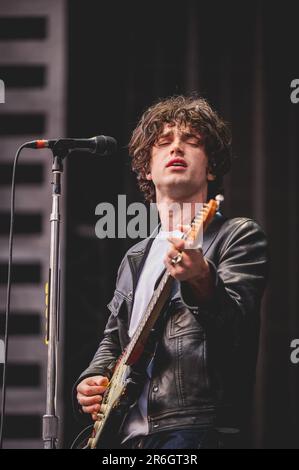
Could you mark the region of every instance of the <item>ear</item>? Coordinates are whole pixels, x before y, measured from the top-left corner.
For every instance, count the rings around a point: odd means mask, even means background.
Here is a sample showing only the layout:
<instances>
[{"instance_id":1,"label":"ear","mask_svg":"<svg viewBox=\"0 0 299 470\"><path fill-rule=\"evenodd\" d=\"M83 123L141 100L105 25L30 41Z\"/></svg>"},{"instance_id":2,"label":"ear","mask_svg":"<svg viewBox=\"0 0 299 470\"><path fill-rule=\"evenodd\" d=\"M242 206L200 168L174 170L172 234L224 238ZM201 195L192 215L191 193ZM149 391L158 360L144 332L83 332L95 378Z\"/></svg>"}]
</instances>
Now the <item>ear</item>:
<instances>
[{"instance_id":1,"label":"ear","mask_svg":"<svg viewBox=\"0 0 299 470\"><path fill-rule=\"evenodd\" d=\"M147 173L146 175L146 179L149 181L153 180L152 179L151 173Z\"/></svg>"},{"instance_id":2,"label":"ear","mask_svg":"<svg viewBox=\"0 0 299 470\"><path fill-rule=\"evenodd\" d=\"M214 181L216 178L216 174L215 176L212 172L211 174L211 171L208 171L207 174L207 180L210 181Z\"/></svg>"}]
</instances>

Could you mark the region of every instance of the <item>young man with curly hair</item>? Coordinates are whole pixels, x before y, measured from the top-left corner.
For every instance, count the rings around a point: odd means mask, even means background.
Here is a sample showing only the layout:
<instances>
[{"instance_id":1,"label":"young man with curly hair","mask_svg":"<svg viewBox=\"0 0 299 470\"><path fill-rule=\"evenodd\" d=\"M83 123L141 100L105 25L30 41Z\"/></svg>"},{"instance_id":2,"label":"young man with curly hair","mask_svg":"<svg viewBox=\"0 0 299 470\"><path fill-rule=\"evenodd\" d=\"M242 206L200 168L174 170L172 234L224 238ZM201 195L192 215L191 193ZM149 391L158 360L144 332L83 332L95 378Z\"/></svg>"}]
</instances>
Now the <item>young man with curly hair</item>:
<instances>
[{"instance_id":1,"label":"young man with curly hair","mask_svg":"<svg viewBox=\"0 0 299 470\"><path fill-rule=\"evenodd\" d=\"M114 296L108 307L111 311L101 343L92 361L76 383L77 401L82 413L90 414L95 421L101 407L101 400L118 358L134 334L164 268L174 279L173 287L165 306L150 360L139 395L130 408L119 431L122 448L186 449L248 446L247 435L258 345L260 304L265 284L267 259L265 235L253 220L245 218L227 219L218 211L204 234L203 245L198 249L187 249L184 241L174 230L165 239L165 228L169 226L169 213L161 208L189 203L193 218L196 204L205 203L222 190L223 175L231 168L231 139L228 127L203 98L176 96L161 101L149 108L143 115L133 133L129 146L133 169L137 174L138 184L147 201L157 203L161 223L156 237L151 237L133 246L125 256L119 268ZM170 225L172 231L181 219L175 215Z\"/></svg>"}]
</instances>

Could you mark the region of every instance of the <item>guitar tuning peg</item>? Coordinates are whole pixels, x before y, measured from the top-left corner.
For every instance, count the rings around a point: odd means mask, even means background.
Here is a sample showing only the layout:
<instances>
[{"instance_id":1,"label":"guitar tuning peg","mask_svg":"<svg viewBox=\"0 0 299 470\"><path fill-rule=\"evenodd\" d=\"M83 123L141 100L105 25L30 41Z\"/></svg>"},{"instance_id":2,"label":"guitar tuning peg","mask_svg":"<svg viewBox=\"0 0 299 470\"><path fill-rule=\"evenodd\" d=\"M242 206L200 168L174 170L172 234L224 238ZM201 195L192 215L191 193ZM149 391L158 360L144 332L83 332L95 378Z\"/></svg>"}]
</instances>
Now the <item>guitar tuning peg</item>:
<instances>
[{"instance_id":1,"label":"guitar tuning peg","mask_svg":"<svg viewBox=\"0 0 299 470\"><path fill-rule=\"evenodd\" d=\"M218 209L219 207L224 200L224 196L221 194L217 194L219 195L216 195L215 199L218 205Z\"/></svg>"},{"instance_id":2,"label":"guitar tuning peg","mask_svg":"<svg viewBox=\"0 0 299 470\"><path fill-rule=\"evenodd\" d=\"M222 194L218 194L217 196L216 194L215 200L221 202L225 201L224 200L224 196Z\"/></svg>"}]
</instances>

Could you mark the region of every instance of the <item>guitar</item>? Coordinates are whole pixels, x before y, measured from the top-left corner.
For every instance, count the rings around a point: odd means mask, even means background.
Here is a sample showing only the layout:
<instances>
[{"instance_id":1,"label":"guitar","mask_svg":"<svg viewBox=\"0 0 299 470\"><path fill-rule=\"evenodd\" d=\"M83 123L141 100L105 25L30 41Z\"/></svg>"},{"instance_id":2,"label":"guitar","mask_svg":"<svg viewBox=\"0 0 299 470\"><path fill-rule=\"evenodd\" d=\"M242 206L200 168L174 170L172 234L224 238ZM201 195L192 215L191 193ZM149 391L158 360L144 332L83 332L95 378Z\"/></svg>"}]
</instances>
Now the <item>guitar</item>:
<instances>
[{"instance_id":1,"label":"guitar","mask_svg":"<svg viewBox=\"0 0 299 470\"><path fill-rule=\"evenodd\" d=\"M103 395L101 407L98 417L93 426L87 428L87 432L92 428L91 434L83 448L90 449L118 448L120 443L117 439L119 430L130 408L141 392L142 381L145 377L145 372L151 356L149 345L154 337L156 323L168 300L174 279L166 270L153 294L146 310L130 342L117 361L110 381ZM214 216L223 197L217 196L204 205L193 220L188 231L182 237L189 245L197 239L201 230L205 231L208 225Z\"/></svg>"}]
</instances>

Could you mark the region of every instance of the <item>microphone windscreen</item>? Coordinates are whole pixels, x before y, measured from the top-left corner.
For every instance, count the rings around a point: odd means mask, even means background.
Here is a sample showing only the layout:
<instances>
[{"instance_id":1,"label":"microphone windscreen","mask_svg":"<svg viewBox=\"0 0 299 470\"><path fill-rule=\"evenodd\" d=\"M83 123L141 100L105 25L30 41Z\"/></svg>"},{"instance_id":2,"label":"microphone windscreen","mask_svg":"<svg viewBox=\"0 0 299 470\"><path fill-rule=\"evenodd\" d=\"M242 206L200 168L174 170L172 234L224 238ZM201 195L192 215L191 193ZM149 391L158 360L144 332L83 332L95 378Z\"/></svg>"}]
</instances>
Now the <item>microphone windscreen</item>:
<instances>
[{"instance_id":1,"label":"microphone windscreen","mask_svg":"<svg viewBox=\"0 0 299 470\"><path fill-rule=\"evenodd\" d=\"M117 150L117 141L112 137L101 135L96 137L95 136L96 144L96 149L95 153L102 156L106 156L114 154Z\"/></svg>"}]
</instances>

